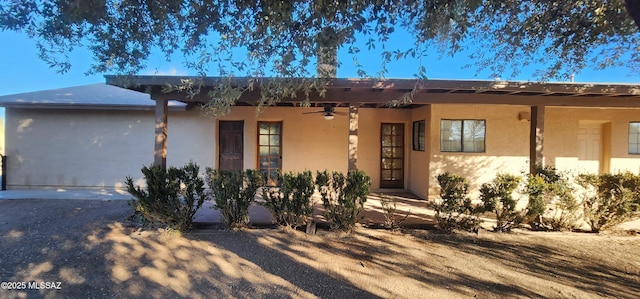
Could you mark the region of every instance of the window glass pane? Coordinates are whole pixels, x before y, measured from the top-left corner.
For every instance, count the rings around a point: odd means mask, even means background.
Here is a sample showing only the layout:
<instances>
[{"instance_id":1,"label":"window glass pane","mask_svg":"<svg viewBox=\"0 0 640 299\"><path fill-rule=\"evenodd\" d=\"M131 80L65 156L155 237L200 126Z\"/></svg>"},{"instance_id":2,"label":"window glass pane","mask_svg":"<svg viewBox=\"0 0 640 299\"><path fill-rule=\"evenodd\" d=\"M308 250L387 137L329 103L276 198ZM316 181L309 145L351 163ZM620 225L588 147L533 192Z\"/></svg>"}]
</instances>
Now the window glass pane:
<instances>
[{"instance_id":1,"label":"window glass pane","mask_svg":"<svg viewBox=\"0 0 640 299\"><path fill-rule=\"evenodd\" d=\"M381 175L381 179L384 180L391 180L392 178L392 171L390 170L382 170Z\"/></svg>"},{"instance_id":2,"label":"window glass pane","mask_svg":"<svg viewBox=\"0 0 640 299\"><path fill-rule=\"evenodd\" d=\"M401 136L395 136L393 139L393 146L402 146L403 142L403 137Z\"/></svg>"},{"instance_id":3,"label":"window glass pane","mask_svg":"<svg viewBox=\"0 0 640 299\"><path fill-rule=\"evenodd\" d=\"M271 168L278 169L279 167L279 159L277 158L272 158L270 161L269 168Z\"/></svg>"},{"instance_id":4,"label":"window glass pane","mask_svg":"<svg viewBox=\"0 0 640 299\"><path fill-rule=\"evenodd\" d=\"M261 169L264 168L268 167L269 163L269 162L268 158L261 157L259 160L260 160L260 167Z\"/></svg>"},{"instance_id":5,"label":"window glass pane","mask_svg":"<svg viewBox=\"0 0 640 299\"><path fill-rule=\"evenodd\" d=\"M485 128L485 121L481 120L464 120L464 132L463 141L464 139L463 150L466 152L484 152Z\"/></svg>"},{"instance_id":6,"label":"window glass pane","mask_svg":"<svg viewBox=\"0 0 640 299\"><path fill-rule=\"evenodd\" d=\"M271 124L270 133L271 134L280 134L280 124Z\"/></svg>"},{"instance_id":7,"label":"window glass pane","mask_svg":"<svg viewBox=\"0 0 640 299\"><path fill-rule=\"evenodd\" d=\"M280 136L278 135L271 135L270 138L270 145L272 145L279 146L280 142Z\"/></svg>"},{"instance_id":8,"label":"window glass pane","mask_svg":"<svg viewBox=\"0 0 640 299\"><path fill-rule=\"evenodd\" d=\"M388 147L392 145L392 141L391 137L387 136L383 136L382 139L382 146L384 147Z\"/></svg>"},{"instance_id":9,"label":"window glass pane","mask_svg":"<svg viewBox=\"0 0 640 299\"><path fill-rule=\"evenodd\" d=\"M392 148L392 157L396 158L400 158L404 156L403 155L402 148L397 147L393 147L395 148Z\"/></svg>"},{"instance_id":10,"label":"window glass pane","mask_svg":"<svg viewBox=\"0 0 640 299\"><path fill-rule=\"evenodd\" d=\"M629 144L628 146L629 154L640 154L640 123L638 122L631 122L629 125Z\"/></svg>"},{"instance_id":11,"label":"window glass pane","mask_svg":"<svg viewBox=\"0 0 640 299\"><path fill-rule=\"evenodd\" d=\"M462 120L441 120L441 151L462 151L462 142L461 138L462 130Z\"/></svg>"},{"instance_id":12,"label":"window glass pane","mask_svg":"<svg viewBox=\"0 0 640 299\"><path fill-rule=\"evenodd\" d=\"M260 135L259 138L259 145L268 145L269 140L269 136L267 135Z\"/></svg>"},{"instance_id":13,"label":"window glass pane","mask_svg":"<svg viewBox=\"0 0 640 299\"><path fill-rule=\"evenodd\" d=\"M268 134L269 132L269 124L265 123L261 123L259 126L259 134Z\"/></svg>"},{"instance_id":14,"label":"window glass pane","mask_svg":"<svg viewBox=\"0 0 640 299\"><path fill-rule=\"evenodd\" d=\"M392 171L393 179L398 180L402 180L403 178L403 174L402 170L394 170L393 173Z\"/></svg>"},{"instance_id":15,"label":"window glass pane","mask_svg":"<svg viewBox=\"0 0 640 299\"><path fill-rule=\"evenodd\" d=\"M271 147L269 153L271 155L278 155L279 157L280 152L280 148L278 147Z\"/></svg>"},{"instance_id":16,"label":"window glass pane","mask_svg":"<svg viewBox=\"0 0 640 299\"><path fill-rule=\"evenodd\" d=\"M425 149L425 122L426 121L422 120L421 121L417 121L413 122L412 140L412 144L413 150L418 151L424 151Z\"/></svg>"},{"instance_id":17,"label":"window glass pane","mask_svg":"<svg viewBox=\"0 0 640 299\"><path fill-rule=\"evenodd\" d=\"M260 146L260 156L268 156L269 152L269 147L267 146Z\"/></svg>"},{"instance_id":18,"label":"window glass pane","mask_svg":"<svg viewBox=\"0 0 640 299\"><path fill-rule=\"evenodd\" d=\"M382 135L392 135L392 126L384 124L382 126Z\"/></svg>"},{"instance_id":19,"label":"window glass pane","mask_svg":"<svg viewBox=\"0 0 640 299\"><path fill-rule=\"evenodd\" d=\"M392 156L392 152L390 147L383 147L382 150L382 157L387 158L391 158Z\"/></svg>"},{"instance_id":20,"label":"window glass pane","mask_svg":"<svg viewBox=\"0 0 640 299\"><path fill-rule=\"evenodd\" d=\"M392 163L390 159L386 158L382 158L381 162L381 168L384 169L391 169Z\"/></svg>"}]
</instances>

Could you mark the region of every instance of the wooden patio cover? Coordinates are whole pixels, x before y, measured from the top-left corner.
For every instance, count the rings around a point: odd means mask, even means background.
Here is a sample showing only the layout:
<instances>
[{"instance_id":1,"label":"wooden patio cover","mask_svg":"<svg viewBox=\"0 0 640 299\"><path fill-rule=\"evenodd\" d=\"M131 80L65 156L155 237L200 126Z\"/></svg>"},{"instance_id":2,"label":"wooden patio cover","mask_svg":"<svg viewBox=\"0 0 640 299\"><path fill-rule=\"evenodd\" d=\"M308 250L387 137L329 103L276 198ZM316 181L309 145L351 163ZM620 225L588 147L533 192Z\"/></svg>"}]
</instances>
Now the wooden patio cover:
<instances>
[{"instance_id":1,"label":"wooden patio cover","mask_svg":"<svg viewBox=\"0 0 640 299\"><path fill-rule=\"evenodd\" d=\"M309 98L311 104L316 106L330 104L339 107L349 107L349 169L355 169L357 158L357 116L359 107L384 107L413 91L411 103L405 104L400 108L408 108L432 104L485 104L524 105L530 107L530 168L543 163L545 106L554 106L614 108L640 108L640 84L566 83L552 83L468 80L429 80L403 79L356 79L336 78L326 80L326 92L324 96L312 93ZM166 168L166 153L168 101L175 100L192 105L209 101L208 92L229 78L215 77L147 76L115 76L105 75L107 84L148 93L156 103L155 115L156 121L154 163ZM255 105L260 96L260 85L274 78L257 78L254 90L243 93L236 105ZM190 80L200 85L200 93L194 96L190 96L183 92L162 92L168 84L179 85ZM295 106L307 98L302 95L287 100L279 105ZM232 79L232 84L246 84L247 78Z\"/></svg>"}]
</instances>

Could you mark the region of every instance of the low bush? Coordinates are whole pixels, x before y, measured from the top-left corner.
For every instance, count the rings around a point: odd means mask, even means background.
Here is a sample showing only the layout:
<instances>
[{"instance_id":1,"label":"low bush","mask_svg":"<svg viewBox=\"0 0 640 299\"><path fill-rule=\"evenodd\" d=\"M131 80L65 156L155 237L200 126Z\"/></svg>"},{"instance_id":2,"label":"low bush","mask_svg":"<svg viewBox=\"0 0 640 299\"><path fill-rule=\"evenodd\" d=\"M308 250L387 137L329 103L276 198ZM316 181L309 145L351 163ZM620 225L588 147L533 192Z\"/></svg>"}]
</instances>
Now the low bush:
<instances>
[{"instance_id":1,"label":"low bush","mask_svg":"<svg viewBox=\"0 0 640 299\"><path fill-rule=\"evenodd\" d=\"M477 211L468 197L469 184L464 177L448 173L437 175L437 179L440 186L440 201L435 204L436 219L441 230L448 232L453 232L453 230L458 229L477 232L479 228L480 221Z\"/></svg>"},{"instance_id":2,"label":"low bush","mask_svg":"<svg viewBox=\"0 0 640 299\"><path fill-rule=\"evenodd\" d=\"M583 195L583 207L584 217L593 232L599 232L610 228L631 218L634 212L638 210L637 192L640 180L636 175L630 173L614 174L603 173L598 175L590 174L580 174L576 182L586 191Z\"/></svg>"},{"instance_id":3,"label":"low bush","mask_svg":"<svg viewBox=\"0 0 640 299\"><path fill-rule=\"evenodd\" d=\"M386 229L395 230L400 229L401 224L406 220L410 213L407 213L399 222L396 218L397 205L390 196L384 194L380 194L379 197L384 218L384 222L383 224Z\"/></svg>"},{"instance_id":4,"label":"low bush","mask_svg":"<svg viewBox=\"0 0 640 299\"><path fill-rule=\"evenodd\" d=\"M262 179L259 172L255 170L236 171L230 170L217 170L210 168L206 168L206 179L213 196L215 202L213 208L219 210L223 219L224 224L230 228L245 227L249 222L249 207L255 201L255 197L257 190L262 184Z\"/></svg>"},{"instance_id":5,"label":"low bush","mask_svg":"<svg viewBox=\"0 0 640 299\"><path fill-rule=\"evenodd\" d=\"M295 174L290 172L282 174L279 173L277 177L277 186L267 186L263 187L262 192L264 203L262 203L271 213L276 223L283 226L287 226L296 229L298 226L307 224L313 211L313 207L311 203L311 198L315 190L314 180L310 170Z\"/></svg>"},{"instance_id":6,"label":"low bush","mask_svg":"<svg viewBox=\"0 0 640 299\"><path fill-rule=\"evenodd\" d=\"M141 170L144 176L146 184L146 189L134 185L132 177L127 177L125 181L129 193L135 197L132 204L138 214L139 213L147 220L151 222L158 222L177 230L189 230L192 226L193 218L198 209L201 207L206 197L203 179L198 176L199 168L195 163L190 163L181 168L170 167L168 170L164 170L159 166L154 165L149 167L144 166Z\"/></svg>"},{"instance_id":7,"label":"low bush","mask_svg":"<svg viewBox=\"0 0 640 299\"><path fill-rule=\"evenodd\" d=\"M352 231L361 213L364 208L364 204L370 191L370 178L362 171L349 171L346 177L343 173L333 171L330 173L326 170L322 172L317 171L316 180L316 184L323 200L324 211L323 215L329 224L332 230Z\"/></svg>"},{"instance_id":8,"label":"low bush","mask_svg":"<svg viewBox=\"0 0 640 299\"><path fill-rule=\"evenodd\" d=\"M507 232L521 223L523 219L523 212L516 210L517 200L513 198L513 193L520 182L521 178L510 174L499 174L492 181L482 185L480 189L480 200L482 203L481 211L486 212L491 212L495 213L497 222L493 230L501 232Z\"/></svg>"},{"instance_id":9,"label":"low bush","mask_svg":"<svg viewBox=\"0 0 640 299\"><path fill-rule=\"evenodd\" d=\"M577 213L579 209L579 205L574 195L575 190L566 175L558 172L554 167L537 165L535 174L528 174L524 191L529 197L526 216L528 222L532 229L537 230L571 230L575 228L575 224L577 220Z\"/></svg>"}]
</instances>

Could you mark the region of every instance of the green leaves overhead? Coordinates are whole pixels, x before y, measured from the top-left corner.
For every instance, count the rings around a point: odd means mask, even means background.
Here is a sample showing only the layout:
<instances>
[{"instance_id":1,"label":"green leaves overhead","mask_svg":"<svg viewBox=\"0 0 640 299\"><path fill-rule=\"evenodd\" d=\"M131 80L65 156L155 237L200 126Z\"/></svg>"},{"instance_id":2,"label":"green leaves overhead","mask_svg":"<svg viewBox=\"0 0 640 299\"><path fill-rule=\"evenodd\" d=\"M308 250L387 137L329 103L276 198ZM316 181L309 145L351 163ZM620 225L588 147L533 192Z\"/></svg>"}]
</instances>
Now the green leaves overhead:
<instances>
[{"instance_id":1,"label":"green leaves overhead","mask_svg":"<svg viewBox=\"0 0 640 299\"><path fill-rule=\"evenodd\" d=\"M469 53L477 70L490 70L490 77L514 78L523 68L534 67L538 79L565 79L587 67L624 66L635 72L640 64L638 29L628 14L623 0L548 1L544 0L521 1L509 0L359 0L347 1L325 0L285 0L281 1L231 0L206 1L202 0L0 0L0 30L24 31L36 41L42 59L61 72L67 71L71 65L69 54L77 46L85 46L93 53L94 62L89 73L135 74L146 68L146 63L152 52L159 51L168 58L177 52L186 60L185 67L202 76L239 76L252 78L266 76L289 78L316 77L315 69L311 67L320 48L348 48L360 76L385 77L388 62L409 57L422 61L413 72L420 78L427 78L423 59L429 48L435 46L444 54ZM366 70L363 61L364 49L382 51L380 70ZM412 36L402 44L389 45L394 32L407 31Z\"/></svg>"}]
</instances>

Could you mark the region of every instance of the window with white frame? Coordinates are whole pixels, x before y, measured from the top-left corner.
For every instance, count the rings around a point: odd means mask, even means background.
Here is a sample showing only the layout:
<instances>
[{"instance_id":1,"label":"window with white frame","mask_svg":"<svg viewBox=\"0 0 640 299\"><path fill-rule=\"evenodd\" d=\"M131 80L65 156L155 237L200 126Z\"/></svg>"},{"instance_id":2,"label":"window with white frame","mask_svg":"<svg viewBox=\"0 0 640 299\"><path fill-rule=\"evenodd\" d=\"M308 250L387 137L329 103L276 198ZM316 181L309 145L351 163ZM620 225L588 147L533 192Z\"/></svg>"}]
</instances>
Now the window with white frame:
<instances>
[{"instance_id":1,"label":"window with white frame","mask_svg":"<svg viewBox=\"0 0 640 299\"><path fill-rule=\"evenodd\" d=\"M628 153L637 155L640 154L640 122L630 122L629 124L628 145Z\"/></svg>"},{"instance_id":2,"label":"window with white frame","mask_svg":"<svg viewBox=\"0 0 640 299\"><path fill-rule=\"evenodd\" d=\"M442 119L440 129L440 143L442 152L485 152L485 137L486 131L485 120L474 120L452 119Z\"/></svg>"}]
</instances>

